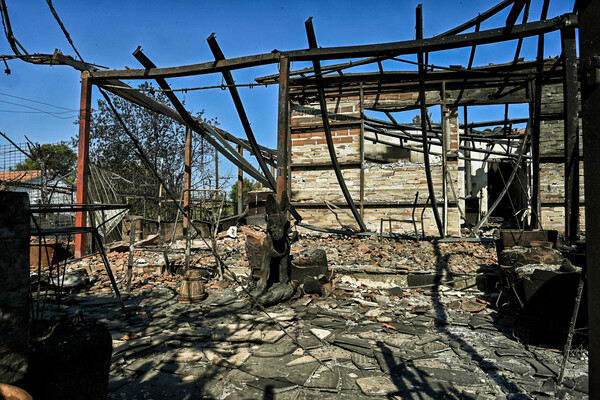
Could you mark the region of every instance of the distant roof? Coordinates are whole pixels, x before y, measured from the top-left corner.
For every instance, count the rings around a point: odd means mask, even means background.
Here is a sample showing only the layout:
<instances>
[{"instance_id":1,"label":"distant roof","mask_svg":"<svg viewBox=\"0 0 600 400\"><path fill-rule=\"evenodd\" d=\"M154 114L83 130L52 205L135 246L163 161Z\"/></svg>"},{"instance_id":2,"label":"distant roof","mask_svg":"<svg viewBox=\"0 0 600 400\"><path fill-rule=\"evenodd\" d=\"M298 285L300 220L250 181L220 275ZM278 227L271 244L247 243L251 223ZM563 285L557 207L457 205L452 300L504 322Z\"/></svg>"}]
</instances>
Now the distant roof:
<instances>
[{"instance_id":1,"label":"distant roof","mask_svg":"<svg viewBox=\"0 0 600 400\"><path fill-rule=\"evenodd\" d=\"M0 172L0 181L19 182L27 182L41 176L41 170L30 170L26 171L8 171Z\"/></svg>"}]
</instances>

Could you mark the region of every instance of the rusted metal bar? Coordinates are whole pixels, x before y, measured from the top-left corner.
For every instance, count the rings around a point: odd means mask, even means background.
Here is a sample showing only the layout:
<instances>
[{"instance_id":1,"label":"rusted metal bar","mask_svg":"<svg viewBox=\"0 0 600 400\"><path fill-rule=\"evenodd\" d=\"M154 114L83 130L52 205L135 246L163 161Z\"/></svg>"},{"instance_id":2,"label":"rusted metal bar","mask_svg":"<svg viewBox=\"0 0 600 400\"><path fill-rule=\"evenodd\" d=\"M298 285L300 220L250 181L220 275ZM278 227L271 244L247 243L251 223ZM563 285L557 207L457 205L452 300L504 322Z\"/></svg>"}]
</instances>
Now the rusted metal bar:
<instances>
[{"instance_id":1,"label":"rusted metal bar","mask_svg":"<svg viewBox=\"0 0 600 400\"><path fill-rule=\"evenodd\" d=\"M216 140L220 137L210 125L198 122L193 118L181 103L177 97L170 89L170 87L164 78L154 78L174 106L182 122L188 127L205 137L207 141L221 153L230 161L238 166L242 165L247 173L262 183L268 185L269 181L257 171L245 160L238 158L238 155L233 147L223 139L220 143ZM144 66L148 68L155 68L154 63L138 48L133 54L136 59ZM212 135L206 135L207 131L212 133Z\"/></svg>"},{"instance_id":2,"label":"rusted metal bar","mask_svg":"<svg viewBox=\"0 0 600 400\"><path fill-rule=\"evenodd\" d=\"M318 97L320 105L321 113L325 136L330 157L335 174L345 199L349 206L361 232L366 232L367 228L353 200L345 183L337 158L329 124L328 114L326 100L324 95L320 64L319 60L313 60L313 66L316 76L318 91ZM316 48L317 44L311 17L305 23L305 24L310 49Z\"/></svg>"},{"instance_id":3,"label":"rusted metal bar","mask_svg":"<svg viewBox=\"0 0 600 400\"><path fill-rule=\"evenodd\" d=\"M268 182L268 185L272 190L277 191L277 184L271 172L265 162L259 150L257 142L251 127L238 91L235 86L235 82L230 71L226 70L221 71L227 85L229 85L229 93L230 93L248 140L251 146L257 161L262 171ZM215 62L224 61L225 57L219 46L213 33L206 39L215 58ZM299 221L303 219L292 206L289 211L295 219Z\"/></svg>"},{"instance_id":4,"label":"rusted metal bar","mask_svg":"<svg viewBox=\"0 0 600 400\"><path fill-rule=\"evenodd\" d=\"M218 157L219 153L217 149L215 149L215 157L214 155L215 161L215 189L220 189L219 186L219 161Z\"/></svg>"},{"instance_id":5,"label":"rusted metal bar","mask_svg":"<svg viewBox=\"0 0 600 400\"><path fill-rule=\"evenodd\" d=\"M279 74L278 112L277 131L277 177L276 198L278 203L282 204L288 184L288 155L289 151L288 147L289 125L289 72L290 64L289 59L285 58L280 59L279 68Z\"/></svg>"},{"instance_id":6,"label":"rusted metal bar","mask_svg":"<svg viewBox=\"0 0 600 400\"><path fill-rule=\"evenodd\" d=\"M469 61L467 67L467 68L469 71L472 67L476 50L477 45L473 45L470 52ZM479 32L480 30L480 22L477 22L475 26L475 32Z\"/></svg>"},{"instance_id":7,"label":"rusted metal bar","mask_svg":"<svg viewBox=\"0 0 600 400\"><path fill-rule=\"evenodd\" d=\"M181 115L175 110L162 103L155 100L135 90L130 90L131 87L117 80L108 80L96 84L103 88L134 103L171 118L176 121L182 124L190 127L196 132L203 136L214 147L221 149L221 153L236 166L241 167L251 176L261 182L266 181L253 166L241 157L235 157L228 153L235 153L235 149L226 141L244 145L242 140L221 129L214 128L203 121L197 120L190 116L196 122L193 126L187 123ZM263 152L272 152L272 150L262 146L259 146Z\"/></svg>"},{"instance_id":8,"label":"rusted metal bar","mask_svg":"<svg viewBox=\"0 0 600 400\"><path fill-rule=\"evenodd\" d=\"M564 61L564 78L563 85L564 107L564 128L565 204L565 238L569 244L573 244L578 238L579 218L579 139L578 126L579 122L578 111L578 78L577 67L576 38L574 29L563 29L561 33L562 52Z\"/></svg>"},{"instance_id":9,"label":"rusted metal bar","mask_svg":"<svg viewBox=\"0 0 600 400\"><path fill-rule=\"evenodd\" d=\"M175 67L115 70L103 71L88 71L83 73L96 78L139 79L151 79L176 77L206 74L277 63L282 56L287 57L292 61L327 60L345 58L355 58L377 56L384 54L402 55L453 49L482 44L513 40L523 37L529 37L558 30L566 26L574 26L578 23L575 14L566 14L546 21L538 21L514 26L511 31L507 33L504 28L499 28L453 36L447 36L371 45L332 47L326 47L261 54Z\"/></svg>"},{"instance_id":10,"label":"rusted metal bar","mask_svg":"<svg viewBox=\"0 0 600 400\"><path fill-rule=\"evenodd\" d=\"M515 51L515 55L513 59L513 64L519 63L518 62L523 42L523 38L519 38L517 44L516 50ZM531 0L526 0L525 3L523 15L522 23L526 23L528 19Z\"/></svg>"},{"instance_id":11,"label":"rusted metal bar","mask_svg":"<svg viewBox=\"0 0 600 400\"><path fill-rule=\"evenodd\" d=\"M132 87L118 80L111 79L107 80L95 80L95 84L113 93L143 107L169 117L182 124L186 124L184 120L176 111L164 104L149 97ZM222 129L213 127L213 130L219 135L219 139L223 138L237 145L241 145L245 150L251 150L250 144L245 141ZM265 146L259 145L260 151L267 154L272 157L276 155L276 151ZM197 122L204 127L206 123L202 121ZM212 132L205 132L211 135Z\"/></svg>"},{"instance_id":12,"label":"rusted metal bar","mask_svg":"<svg viewBox=\"0 0 600 400\"><path fill-rule=\"evenodd\" d=\"M514 26L515 23L522 10L526 3L526 0L516 0L513 4L505 23L505 28L506 32L510 32Z\"/></svg>"},{"instance_id":13,"label":"rusted metal bar","mask_svg":"<svg viewBox=\"0 0 600 400\"><path fill-rule=\"evenodd\" d=\"M187 126L186 131L185 145L184 152L184 182L183 205L183 233L184 237L187 237L189 225L190 206L191 194L191 183L192 161L192 130Z\"/></svg>"},{"instance_id":14,"label":"rusted metal bar","mask_svg":"<svg viewBox=\"0 0 600 400\"><path fill-rule=\"evenodd\" d=\"M541 209L540 188L540 140L541 118L541 102L543 85L542 81L543 65L544 35L540 34L538 38L536 74L533 95L532 132L531 142L532 170L531 206L534 215L531 221L531 227L535 229L539 227L538 222L540 218ZM542 7L541 19L545 19L548 11L549 0L545 0Z\"/></svg>"},{"instance_id":15,"label":"rusted metal bar","mask_svg":"<svg viewBox=\"0 0 600 400\"><path fill-rule=\"evenodd\" d=\"M464 150L465 180L465 186L466 190L465 197L470 197L472 190L472 173L471 154L470 150ZM468 107L464 106L464 134L468 134ZM470 148L470 141L465 141L465 148Z\"/></svg>"},{"instance_id":16,"label":"rusted metal bar","mask_svg":"<svg viewBox=\"0 0 600 400\"><path fill-rule=\"evenodd\" d=\"M586 267L583 272L587 278L588 298L588 316L589 326L588 330L589 350L589 399L600 399L600 312L600 270L599 266L600 254L600 220L600 173L600 156L600 143L598 139L600 135L600 84L600 30L597 25L600 20L600 2L588 0L578 1L580 22L579 37L580 58L582 66L581 92L582 112L582 125L584 160L586 242Z\"/></svg>"},{"instance_id":17,"label":"rusted metal bar","mask_svg":"<svg viewBox=\"0 0 600 400\"><path fill-rule=\"evenodd\" d=\"M191 231L189 228L190 224L191 200L191 184L192 162L192 129L186 126L186 134L184 158L184 182L183 205L183 235L185 239L185 271L189 270L191 258Z\"/></svg>"},{"instance_id":18,"label":"rusted metal bar","mask_svg":"<svg viewBox=\"0 0 600 400\"><path fill-rule=\"evenodd\" d=\"M88 192L89 160L89 146L90 140L89 136L90 130L91 102L92 83L90 78L82 78L81 87L79 124L78 152L77 173L77 185L76 200L78 204L84 204L88 202ZM86 253L87 238L86 234L77 234L75 237L75 258L83 257ZM76 213L75 226L79 228L86 227L87 221L87 214L84 210Z\"/></svg>"},{"instance_id":19,"label":"rusted metal bar","mask_svg":"<svg viewBox=\"0 0 600 400\"><path fill-rule=\"evenodd\" d=\"M447 36L455 35L464 31L474 26L480 25L484 21L489 18L501 11L515 2L515 0L504 0L488 10L480 14L476 17L469 21L457 27L451 29L439 35L440 37Z\"/></svg>"},{"instance_id":20,"label":"rusted metal bar","mask_svg":"<svg viewBox=\"0 0 600 400\"><path fill-rule=\"evenodd\" d=\"M448 233L448 178L447 174L448 170L449 136L449 111L446 104L446 87L445 82L442 82L441 90L442 98L441 116L442 126L442 185L443 207L442 221L443 223L443 234L445 237Z\"/></svg>"},{"instance_id":21,"label":"rusted metal bar","mask_svg":"<svg viewBox=\"0 0 600 400\"><path fill-rule=\"evenodd\" d=\"M126 317L126 312L124 304L117 284L111 269L109 261L104 247L102 243L102 239L97 229L93 229L92 232L91 231L93 240L95 240L100 251L101 258L115 294L119 302L122 312Z\"/></svg>"},{"instance_id":22,"label":"rusted metal bar","mask_svg":"<svg viewBox=\"0 0 600 400\"><path fill-rule=\"evenodd\" d=\"M243 170L242 168L238 168L238 176L237 185L238 189L237 200L237 212L238 214L242 214L244 210L243 209ZM239 144L237 149L240 155L243 156L243 147Z\"/></svg>"},{"instance_id":23,"label":"rusted metal bar","mask_svg":"<svg viewBox=\"0 0 600 400\"><path fill-rule=\"evenodd\" d=\"M364 97L362 88L362 84L361 86L359 95L360 107L360 200L360 214L364 219L364 205L365 183L365 136L364 113ZM389 113L388 117L393 120L393 117Z\"/></svg>"},{"instance_id":24,"label":"rusted metal bar","mask_svg":"<svg viewBox=\"0 0 600 400\"><path fill-rule=\"evenodd\" d=\"M431 168L430 164L426 122L427 118L427 110L425 100L425 89L424 85L425 81L425 70L423 64L423 52L418 52L417 56L419 64L419 82L420 86L419 95L419 100L421 115L421 123L422 141L424 153L425 172L426 176L429 196L431 200L432 209L438 230L441 237L444 238L444 231L442 222L440 218L435 196L431 172ZM422 4L419 4L416 9L416 35L417 39L423 38Z\"/></svg>"},{"instance_id":25,"label":"rusted metal bar","mask_svg":"<svg viewBox=\"0 0 600 400\"><path fill-rule=\"evenodd\" d=\"M259 150L257 142L253 132L238 91L235 86L235 82L230 71L224 70L222 73L226 83L229 87L229 93L230 93L245 132L256 158L263 173L269 182L269 185L272 190L276 190L276 183ZM216 62L224 60L226 59L220 48L213 33L206 39L212 52Z\"/></svg>"}]
</instances>

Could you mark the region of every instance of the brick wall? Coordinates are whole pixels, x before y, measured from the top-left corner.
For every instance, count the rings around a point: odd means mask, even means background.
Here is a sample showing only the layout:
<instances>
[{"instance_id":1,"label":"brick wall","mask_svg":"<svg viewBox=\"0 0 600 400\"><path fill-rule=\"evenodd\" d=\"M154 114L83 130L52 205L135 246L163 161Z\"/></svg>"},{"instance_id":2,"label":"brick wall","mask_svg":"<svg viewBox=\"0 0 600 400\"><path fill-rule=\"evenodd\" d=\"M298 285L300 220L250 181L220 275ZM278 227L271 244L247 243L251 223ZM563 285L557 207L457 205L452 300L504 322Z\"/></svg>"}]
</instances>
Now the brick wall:
<instances>
[{"instance_id":1,"label":"brick wall","mask_svg":"<svg viewBox=\"0 0 600 400\"><path fill-rule=\"evenodd\" d=\"M328 165L330 161L324 133L318 129L321 124L321 114L317 103L298 97L291 106L291 198L307 223L323 227L341 228L333 213L324 204L325 200L342 206L345 202L333 170ZM364 191L364 220L370 230L378 231L381 218L410 219L415 194L419 192L418 216L428 195L424 164L406 159L392 163L364 163L365 186ZM542 210L542 227L564 231L564 165L561 159L564 147L562 111L563 96L562 85L546 85L543 90L542 117L540 145L541 160L540 175ZM360 166L361 138L359 121L360 115L360 100L355 97L328 99L328 110L332 127L332 135L338 160L343 166L343 176L356 206L360 207ZM449 108L447 113L450 136L448 152L449 160L447 166L450 176L447 192L451 206L448 211L449 231L451 235L459 235L460 217L456 204L455 196L464 197L464 161L453 158L459 152L458 116L456 108ZM417 101L418 93L389 93L378 96L365 96L364 105L392 106ZM442 213L442 169L439 157L432 157L431 170L435 194ZM430 206L423 215L426 234L437 234L437 229ZM338 217L343 225L356 225L347 206L346 213L338 213ZM412 231L412 224L394 222L393 231ZM435 92L428 92L432 102L439 101ZM583 211L583 177L581 179L581 208ZM584 220L582 210L580 222L583 228ZM318 168L312 168L309 164L319 164ZM583 164L579 173L583 176Z\"/></svg>"}]
</instances>

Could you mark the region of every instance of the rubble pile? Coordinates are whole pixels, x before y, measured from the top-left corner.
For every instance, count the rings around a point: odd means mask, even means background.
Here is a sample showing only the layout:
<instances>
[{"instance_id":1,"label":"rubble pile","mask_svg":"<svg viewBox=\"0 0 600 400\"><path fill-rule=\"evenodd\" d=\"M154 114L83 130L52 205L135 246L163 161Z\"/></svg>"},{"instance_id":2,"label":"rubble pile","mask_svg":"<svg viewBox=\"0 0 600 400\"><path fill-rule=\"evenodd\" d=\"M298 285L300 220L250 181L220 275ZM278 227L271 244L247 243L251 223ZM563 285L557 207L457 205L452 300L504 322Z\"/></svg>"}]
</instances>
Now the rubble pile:
<instances>
[{"instance_id":1,"label":"rubble pile","mask_svg":"<svg viewBox=\"0 0 600 400\"><path fill-rule=\"evenodd\" d=\"M492 272L497 267L494 246L478 243L441 243L313 236L304 236L292 245L292 255L317 247L325 250L333 278L320 295L296 295L291 301L265 308L254 303L248 294L250 276L245 257L244 236L218 239L219 253L239 278L219 281L210 274L210 255L195 254L195 266L206 267L205 286L208 297L199 303L183 304L177 300L181 275L161 274L162 254L137 253L133 291L123 295L128 316L124 317L112 293L100 259L93 256L68 267L88 276L88 282L69 294L70 307L59 310L48 306L47 315L70 313L81 309L84 318L94 318L107 325L112 336L113 346L108 399L139 399L162 398L185 399L357 399L361 398L402 399L472 399L587 398L587 350L578 347L568 358L564 384L556 385L563 353L547 346L527 346L519 343L514 337L514 316L499 307L498 291L484 292L473 285L459 289L444 279L433 285L390 285L378 288L360 283L360 279L342 279L347 270L393 270L398 275L438 276L441 270L450 277ZM110 261L118 281L124 282L128 253L110 253ZM184 262L175 255L171 258L178 264Z\"/></svg>"}]
</instances>

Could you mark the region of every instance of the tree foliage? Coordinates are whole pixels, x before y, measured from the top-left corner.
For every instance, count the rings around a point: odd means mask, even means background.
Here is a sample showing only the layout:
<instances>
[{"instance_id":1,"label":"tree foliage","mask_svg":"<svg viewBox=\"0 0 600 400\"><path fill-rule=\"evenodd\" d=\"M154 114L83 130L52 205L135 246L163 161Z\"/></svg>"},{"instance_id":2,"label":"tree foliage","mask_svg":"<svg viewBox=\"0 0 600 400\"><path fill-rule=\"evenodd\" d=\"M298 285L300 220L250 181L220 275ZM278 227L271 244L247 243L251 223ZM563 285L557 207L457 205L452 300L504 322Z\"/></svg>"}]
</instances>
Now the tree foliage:
<instances>
[{"instance_id":1,"label":"tree foliage","mask_svg":"<svg viewBox=\"0 0 600 400\"><path fill-rule=\"evenodd\" d=\"M62 176L66 175L74 170L77 162L77 156L71 148L65 144L44 144L32 146L29 152L31 157L26 158L24 162L20 163L15 166L15 170L19 171L34 170L41 170Z\"/></svg>"},{"instance_id":2,"label":"tree foliage","mask_svg":"<svg viewBox=\"0 0 600 400\"><path fill-rule=\"evenodd\" d=\"M133 142L128 136L106 101L98 99L98 109L92 114L90 153L91 161L102 168L123 177L118 192L123 195L155 197L159 194L159 183L151 169L157 170L169 190L177 196L181 195L183 188L185 136L185 127L170 118L139 106L120 97L111 96L112 102L128 129L137 139L151 164L150 168L143 162ZM214 149L199 136L194 134L192 155L193 187L207 187L208 180L214 173ZM147 91L146 95L165 104L169 104L167 97L161 91L153 91L151 84L143 83L139 88ZM195 115L202 119L203 111ZM217 121L207 121L214 126Z\"/></svg>"},{"instance_id":3,"label":"tree foliage","mask_svg":"<svg viewBox=\"0 0 600 400\"><path fill-rule=\"evenodd\" d=\"M248 192L255 190L261 187L261 183L253 181L247 178L243 178L242 191L242 199L243 209L247 206L249 201L248 196ZM232 203L237 206L239 189L237 180L232 186L229 196Z\"/></svg>"},{"instance_id":4,"label":"tree foliage","mask_svg":"<svg viewBox=\"0 0 600 400\"><path fill-rule=\"evenodd\" d=\"M416 114L412 119L412 123L416 125L421 125L421 114ZM431 112L427 114L430 122L431 120L432 114Z\"/></svg>"}]
</instances>

